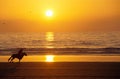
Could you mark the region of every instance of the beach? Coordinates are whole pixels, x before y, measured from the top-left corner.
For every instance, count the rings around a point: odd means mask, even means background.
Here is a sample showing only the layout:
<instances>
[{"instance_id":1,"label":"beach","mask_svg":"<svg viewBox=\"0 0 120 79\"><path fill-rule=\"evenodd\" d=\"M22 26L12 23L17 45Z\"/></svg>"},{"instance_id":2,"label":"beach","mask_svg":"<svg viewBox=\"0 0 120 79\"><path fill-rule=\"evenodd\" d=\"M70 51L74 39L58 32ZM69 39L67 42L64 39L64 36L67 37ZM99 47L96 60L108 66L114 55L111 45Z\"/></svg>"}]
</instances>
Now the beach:
<instances>
[{"instance_id":1,"label":"beach","mask_svg":"<svg viewBox=\"0 0 120 79\"><path fill-rule=\"evenodd\" d=\"M0 65L0 79L119 79L120 77L120 63L118 62L31 62L13 63L1 62Z\"/></svg>"},{"instance_id":2,"label":"beach","mask_svg":"<svg viewBox=\"0 0 120 79\"><path fill-rule=\"evenodd\" d=\"M120 77L120 56L114 55L110 56L102 55L104 56L96 55L51 55L54 56L53 61L45 61L47 60L47 56L50 56L48 55L27 55L29 56L25 56L21 61L21 63L18 62L18 59L15 59L13 63L10 63L7 61L10 56L0 56L0 79L119 79Z\"/></svg>"}]
</instances>

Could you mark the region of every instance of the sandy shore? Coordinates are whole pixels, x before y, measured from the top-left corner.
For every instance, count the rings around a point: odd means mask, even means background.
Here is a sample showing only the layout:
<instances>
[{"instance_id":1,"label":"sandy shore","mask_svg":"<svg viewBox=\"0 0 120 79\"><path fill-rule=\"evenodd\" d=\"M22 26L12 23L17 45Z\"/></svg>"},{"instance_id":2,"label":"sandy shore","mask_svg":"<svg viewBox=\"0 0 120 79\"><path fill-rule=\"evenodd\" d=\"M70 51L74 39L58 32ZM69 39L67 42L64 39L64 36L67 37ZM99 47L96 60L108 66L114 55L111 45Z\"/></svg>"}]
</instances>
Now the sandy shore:
<instances>
[{"instance_id":1,"label":"sandy shore","mask_svg":"<svg viewBox=\"0 0 120 79\"><path fill-rule=\"evenodd\" d=\"M0 63L0 79L120 79L120 63L118 62L50 62L52 63L44 62L30 62L14 63L7 63L4 62Z\"/></svg>"}]
</instances>

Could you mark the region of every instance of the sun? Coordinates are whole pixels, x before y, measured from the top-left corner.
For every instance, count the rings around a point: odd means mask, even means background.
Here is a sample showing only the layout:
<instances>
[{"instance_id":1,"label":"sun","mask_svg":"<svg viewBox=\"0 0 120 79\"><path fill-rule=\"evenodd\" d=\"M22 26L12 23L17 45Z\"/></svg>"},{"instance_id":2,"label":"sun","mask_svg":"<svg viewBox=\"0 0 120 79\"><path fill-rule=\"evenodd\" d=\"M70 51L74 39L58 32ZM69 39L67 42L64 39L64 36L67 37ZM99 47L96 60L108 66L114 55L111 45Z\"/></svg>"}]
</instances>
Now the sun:
<instances>
[{"instance_id":1,"label":"sun","mask_svg":"<svg viewBox=\"0 0 120 79\"><path fill-rule=\"evenodd\" d=\"M46 62L54 62L54 56L52 55L47 55L46 58Z\"/></svg>"},{"instance_id":2,"label":"sun","mask_svg":"<svg viewBox=\"0 0 120 79\"><path fill-rule=\"evenodd\" d=\"M46 12L46 16L50 16L48 17L53 16L53 11L51 10L47 10Z\"/></svg>"}]
</instances>

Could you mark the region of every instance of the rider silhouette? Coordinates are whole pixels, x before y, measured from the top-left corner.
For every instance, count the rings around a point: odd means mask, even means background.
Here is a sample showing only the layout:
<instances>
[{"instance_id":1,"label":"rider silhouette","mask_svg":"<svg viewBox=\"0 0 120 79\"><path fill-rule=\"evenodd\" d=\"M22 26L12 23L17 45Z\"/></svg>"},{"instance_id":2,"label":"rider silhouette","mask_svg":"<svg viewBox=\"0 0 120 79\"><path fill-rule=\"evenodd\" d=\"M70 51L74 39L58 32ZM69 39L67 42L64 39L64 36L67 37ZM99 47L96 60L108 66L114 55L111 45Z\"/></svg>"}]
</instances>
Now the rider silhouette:
<instances>
[{"instance_id":1,"label":"rider silhouette","mask_svg":"<svg viewBox=\"0 0 120 79\"><path fill-rule=\"evenodd\" d=\"M23 52L23 48L21 48L18 52L18 53L20 56Z\"/></svg>"}]
</instances>

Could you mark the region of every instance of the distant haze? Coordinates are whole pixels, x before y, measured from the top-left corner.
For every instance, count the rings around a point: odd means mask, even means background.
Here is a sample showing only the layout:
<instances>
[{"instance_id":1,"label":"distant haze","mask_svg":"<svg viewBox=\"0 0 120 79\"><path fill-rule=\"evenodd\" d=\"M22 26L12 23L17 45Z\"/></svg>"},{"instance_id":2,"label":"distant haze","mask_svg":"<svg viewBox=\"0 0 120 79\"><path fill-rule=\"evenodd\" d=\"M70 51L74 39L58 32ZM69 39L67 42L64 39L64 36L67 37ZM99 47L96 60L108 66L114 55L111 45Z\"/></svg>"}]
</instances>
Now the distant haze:
<instances>
[{"instance_id":1,"label":"distant haze","mask_svg":"<svg viewBox=\"0 0 120 79\"><path fill-rule=\"evenodd\" d=\"M0 32L34 32L53 31L113 31L117 30L120 31L120 0L0 0ZM53 12L53 16L49 17L45 15L45 12L48 10L52 10Z\"/></svg>"}]
</instances>

